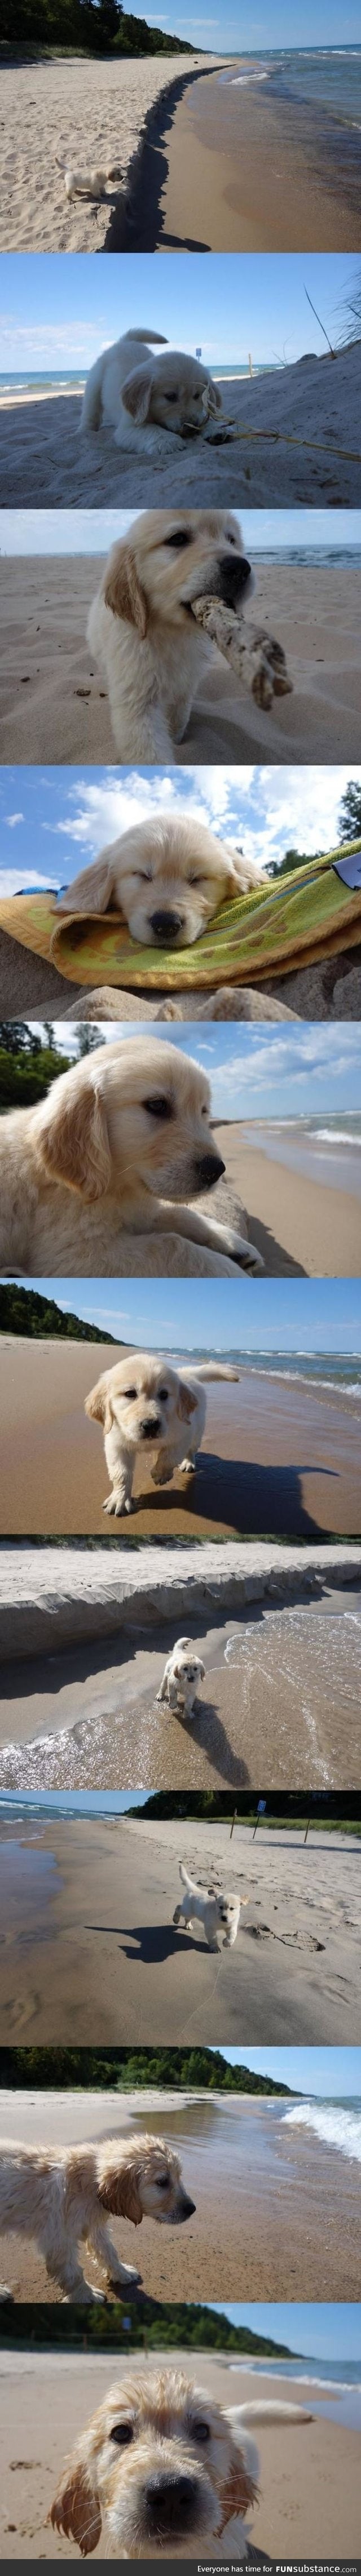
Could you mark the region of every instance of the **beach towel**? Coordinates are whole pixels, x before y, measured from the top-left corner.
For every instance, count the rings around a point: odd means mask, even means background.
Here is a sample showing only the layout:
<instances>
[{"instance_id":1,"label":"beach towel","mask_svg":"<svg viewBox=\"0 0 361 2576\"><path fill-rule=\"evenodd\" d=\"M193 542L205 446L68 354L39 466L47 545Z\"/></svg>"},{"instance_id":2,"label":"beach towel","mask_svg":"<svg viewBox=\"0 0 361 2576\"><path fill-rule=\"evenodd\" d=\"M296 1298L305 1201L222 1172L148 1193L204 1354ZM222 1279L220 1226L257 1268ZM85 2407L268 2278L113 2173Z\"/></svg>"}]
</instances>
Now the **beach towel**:
<instances>
[{"instance_id":1,"label":"beach towel","mask_svg":"<svg viewBox=\"0 0 361 2576\"><path fill-rule=\"evenodd\" d=\"M135 991L151 990L168 993L203 989L215 992L222 984L252 985L321 961L361 943L361 885L354 882L361 870L351 862L361 851L361 837L320 858L310 858L288 874L264 879L263 883L222 906L194 946L160 951L134 942L120 914L111 910L102 915L60 915L55 902L47 892L0 899L0 927L26 948L56 966L65 979L90 990L103 984Z\"/></svg>"}]
</instances>

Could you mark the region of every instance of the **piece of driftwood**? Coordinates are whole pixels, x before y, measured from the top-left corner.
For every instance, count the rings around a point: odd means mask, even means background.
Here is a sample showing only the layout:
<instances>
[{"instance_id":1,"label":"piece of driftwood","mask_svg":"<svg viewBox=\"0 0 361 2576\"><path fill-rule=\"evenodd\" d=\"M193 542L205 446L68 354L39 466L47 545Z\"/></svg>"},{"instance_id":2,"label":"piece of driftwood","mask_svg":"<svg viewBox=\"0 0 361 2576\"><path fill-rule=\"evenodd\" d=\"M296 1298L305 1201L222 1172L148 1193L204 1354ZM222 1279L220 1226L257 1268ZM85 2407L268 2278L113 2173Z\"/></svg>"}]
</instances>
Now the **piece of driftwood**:
<instances>
[{"instance_id":1,"label":"piece of driftwood","mask_svg":"<svg viewBox=\"0 0 361 2576\"><path fill-rule=\"evenodd\" d=\"M252 694L261 708L269 709L275 696L291 693L293 684L288 675L284 651L276 640L263 631L246 627L242 617L215 596L205 595L192 601L193 615Z\"/></svg>"}]
</instances>

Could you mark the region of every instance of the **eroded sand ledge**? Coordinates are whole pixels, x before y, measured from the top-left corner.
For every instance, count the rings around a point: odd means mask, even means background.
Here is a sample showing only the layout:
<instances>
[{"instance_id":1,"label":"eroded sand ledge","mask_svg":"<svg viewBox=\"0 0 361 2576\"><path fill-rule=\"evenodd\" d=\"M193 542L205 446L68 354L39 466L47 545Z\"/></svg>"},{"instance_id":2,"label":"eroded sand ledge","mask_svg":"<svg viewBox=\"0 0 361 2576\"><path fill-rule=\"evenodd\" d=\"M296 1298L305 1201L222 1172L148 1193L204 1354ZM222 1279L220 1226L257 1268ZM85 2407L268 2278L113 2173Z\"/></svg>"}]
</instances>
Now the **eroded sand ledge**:
<instances>
[{"instance_id":1,"label":"eroded sand ledge","mask_svg":"<svg viewBox=\"0 0 361 2576\"><path fill-rule=\"evenodd\" d=\"M187 1582L189 1614L212 1605L235 1610L264 1598L282 1601L299 1592L300 1600L333 1585L339 1588L361 1582L361 1545L273 1545L265 1542L204 1544L201 1549L180 1544L158 1547L151 1544L135 1550L129 1562L129 1544L89 1550L81 1546L33 1548L30 1540L22 1545L2 1545L0 1552L0 1653L7 1660L34 1654L87 1638L104 1637L133 1623L152 1626L160 1620L184 1617L184 1586Z\"/></svg>"},{"instance_id":2,"label":"eroded sand ledge","mask_svg":"<svg viewBox=\"0 0 361 2576\"><path fill-rule=\"evenodd\" d=\"M122 170L122 195L129 214L133 184L138 174L148 126L161 97L175 93L175 105L187 81L221 67L225 57L196 55L100 59L75 54L22 61L20 48L17 58L2 60L3 77L6 82L6 140L0 208L0 250L75 251L104 250L115 203L117 207L117 248L120 244L120 188L109 183L106 201L97 208L91 200L78 197L69 207L55 154L81 169L117 162Z\"/></svg>"}]
</instances>

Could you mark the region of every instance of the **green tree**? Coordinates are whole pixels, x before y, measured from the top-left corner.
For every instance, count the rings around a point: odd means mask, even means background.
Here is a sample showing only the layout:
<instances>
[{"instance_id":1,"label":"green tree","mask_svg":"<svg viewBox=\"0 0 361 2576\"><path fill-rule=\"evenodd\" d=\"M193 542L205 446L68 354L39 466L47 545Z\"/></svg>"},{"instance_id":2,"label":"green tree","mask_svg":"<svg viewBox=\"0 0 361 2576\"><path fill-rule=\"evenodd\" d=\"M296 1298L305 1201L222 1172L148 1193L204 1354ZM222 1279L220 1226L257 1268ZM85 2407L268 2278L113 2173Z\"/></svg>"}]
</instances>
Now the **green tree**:
<instances>
[{"instance_id":1,"label":"green tree","mask_svg":"<svg viewBox=\"0 0 361 2576\"><path fill-rule=\"evenodd\" d=\"M359 781L350 780L348 784L340 806L339 825L342 841L350 841L357 840L361 835L361 786Z\"/></svg>"}]
</instances>

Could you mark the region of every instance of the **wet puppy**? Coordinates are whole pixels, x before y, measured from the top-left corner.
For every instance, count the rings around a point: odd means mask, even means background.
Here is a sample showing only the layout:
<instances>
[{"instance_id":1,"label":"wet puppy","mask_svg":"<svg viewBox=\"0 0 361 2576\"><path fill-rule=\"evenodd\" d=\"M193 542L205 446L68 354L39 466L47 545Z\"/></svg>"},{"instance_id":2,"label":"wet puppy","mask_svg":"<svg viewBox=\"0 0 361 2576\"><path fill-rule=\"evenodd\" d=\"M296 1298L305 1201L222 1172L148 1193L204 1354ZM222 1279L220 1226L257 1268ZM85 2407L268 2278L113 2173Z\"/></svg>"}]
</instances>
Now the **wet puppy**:
<instances>
[{"instance_id":1,"label":"wet puppy","mask_svg":"<svg viewBox=\"0 0 361 2576\"><path fill-rule=\"evenodd\" d=\"M222 399L218 386L214 384L208 370L189 354L170 351L160 333L138 327L130 330L102 353L90 371L84 393L80 425L80 431L98 431L103 424L114 428L114 442L120 449L149 455L166 453L169 433L183 440L205 431L209 420L222 410ZM151 343L161 344L162 356L152 355Z\"/></svg>"},{"instance_id":2,"label":"wet puppy","mask_svg":"<svg viewBox=\"0 0 361 2576\"><path fill-rule=\"evenodd\" d=\"M175 1713L192 1717L195 1710L197 1690L200 1682L205 1676L205 1667L203 1661L194 1654L191 1639L181 1638L176 1643L166 1662L161 1685L157 1695L157 1702L161 1704L165 1702Z\"/></svg>"},{"instance_id":3,"label":"wet puppy","mask_svg":"<svg viewBox=\"0 0 361 2576\"><path fill-rule=\"evenodd\" d=\"M244 2560L247 2555L246 2519L258 2495L259 2460L252 2434L255 2426L312 2422L312 2416L300 2407L269 2401L226 2409L192 2379L168 2368L148 2376L143 2368L143 2375L135 2371L113 2387L81 2435L63 2471L50 2514L51 2523L77 2545L84 2556L95 2550L103 2537L103 2555L123 2559L199 2559L211 2552L212 2560Z\"/></svg>"}]
</instances>

